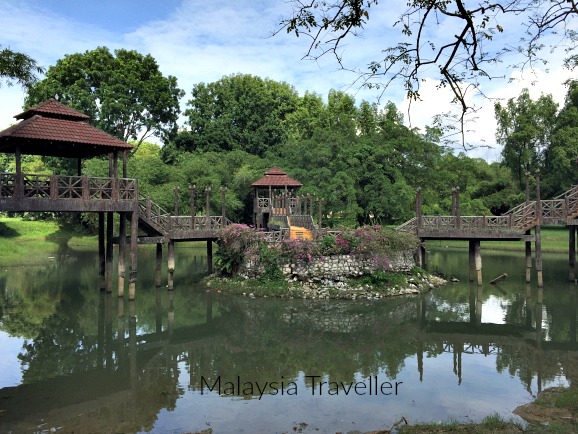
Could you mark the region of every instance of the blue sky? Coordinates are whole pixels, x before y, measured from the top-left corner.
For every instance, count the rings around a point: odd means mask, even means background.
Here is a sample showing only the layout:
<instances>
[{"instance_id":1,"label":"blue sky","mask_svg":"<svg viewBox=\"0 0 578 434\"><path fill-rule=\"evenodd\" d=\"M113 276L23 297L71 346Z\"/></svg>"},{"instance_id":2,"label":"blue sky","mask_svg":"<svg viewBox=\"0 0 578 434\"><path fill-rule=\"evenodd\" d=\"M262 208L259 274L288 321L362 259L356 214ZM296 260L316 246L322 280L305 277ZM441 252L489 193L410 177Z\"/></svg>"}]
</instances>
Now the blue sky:
<instances>
[{"instance_id":1,"label":"blue sky","mask_svg":"<svg viewBox=\"0 0 578 434\"><path fill-rule=\"evenodd\" d=\"M283 34L271 37L282 17L290 14L290 5L284 0L104 0L90 1L68 0L0 0L2 11L0 15L0 44L28 54L36 59L40 65L47 67L66 55L101 47L134 49L144 54L150 53L157 61L163 74L176 76L180 87L188 93L181 101L183 111L195 83L216 81L226 74L245 73L288 83L294 86L301 95L306 91L315 92L325 97L330 89L343 90L355 96L356 100L377 101L380 91L361 89L351 85L356 76L340 69L330 57L314 62L302 59L308 46L306 38ZM342 54L349 66L362 68L387 44L393 45L399 38L399 30L391 27L405 7L405 0L391 1L384 7L375 8L361 37L348 41ZM506 70L498 70L495 74L505 76L504 80L492 80L483 89L491 98L509 98L518 96L523 87L529 87L533 97L537 98L541 92L550 93L562 104L565 91L561 83L571 76L569 72L553 66L548 72L538 69L532 74L527 71L521 76ZM421 88L422 102L413 103L409 113L402 82L391 86L381 97L382 102L393 101L404 113L407 123L420 128L431 124L432 115L449 110L451 97L448 91L436 89L437 81L426 76ZM492 102L486 102L466 137L468 143L490 145L478 148L468 154L492 160L497 159L500 151L494 140L495 125ZM1 86L0 91L0 130L14 122L13 116L21 111L24 95L19 87ZM513 75L519 79L511 84L507 81Z\"/></svg>"}]
</instances>

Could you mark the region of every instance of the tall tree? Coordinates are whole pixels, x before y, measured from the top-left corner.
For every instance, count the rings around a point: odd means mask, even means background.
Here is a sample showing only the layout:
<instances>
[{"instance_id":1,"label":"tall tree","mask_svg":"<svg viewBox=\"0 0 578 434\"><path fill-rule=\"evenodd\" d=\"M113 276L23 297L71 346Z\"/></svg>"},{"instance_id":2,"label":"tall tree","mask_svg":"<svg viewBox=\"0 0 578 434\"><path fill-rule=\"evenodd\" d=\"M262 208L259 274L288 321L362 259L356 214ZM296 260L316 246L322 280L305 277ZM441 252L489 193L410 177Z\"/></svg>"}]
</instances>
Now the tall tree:
<instances>
[{"instance_id":1,"label":"tall tree","mask_svg":"<svg viewBox=\"0 0 578 434\"><path fill-rule=\"evenodd\" d=\"M7 47L0 46L0 86L3 80L9 87L13 81L27 88L37 82L37 78L36 74L40 74L44 73L44 68L40 67L35 60L26 54L14 51Z\"/></svg>"},{"instance_id":2,"label":"tall tree","mask_svg":"<svg viewBox=\"0 0 578 434\"><path fill-rule=\"evenodd\" d=\"M553 196L567 190L572 185L577 183L576 170L578 166L578 81L571 81L567 83L568 89L564 106L560 111L556 119L551 136L550 143L545 153L545 166L544 181L545 193Z\"/></svg>"},{"instance_id":3,"label":"tall tree","mask_svg":"<svg viewBox=\"0 0 578 434\"><path fill-rule=\"evenodd\" d=\"M185 112L196 149L207 151L219 151L242 150L255 155L262 156L269 150L273 150L287 139L287 130L285 124L287 117L297 109L298 95L294 88L288 84L245 74L237 74L224 77L217 81L209 84L202 83L195 85L192 91L192 99L187 102L189 107Z\"/></svg>"},{"instance_id":4,"label":"tall tree","mask_svg":"<svg viewBox=\"0 0 578 434\"><path fill-rule=\"evenodd\" d=\"M185 93L177 87L177 80L174 76L163 77L155 60L151 55L143 55L133 50L118 49L112 54L107 47L100 47L94 50L68 55L49 68L44 79L31 88L25 101L27 107L41 102L49 98L54 98L91 116L91 123L101 129L125 141L132 140L136 141L135 151L143 141L153 136L167 142L177 132L177 120L180 112L179 100Z\"/></svg>"},{"instance_id":5,"label":"tall tree","mask_svg":"<svg viewBox=\"0 0 578 434\"><path fill-rule=\"evenodd\" d=\"M464 114L474 107L470 106L472 89L482 94L479 87L485 80L496 79L491 67L512 53L510 69L519 69L543 59L541 50L547 47L547 52L561 44L568 55L565 61L572 66L576 65L578 58L574 53L578 40L575 28L578 11L577 0L481 0L477 1L455 0L412 0L407 2L407 7L387 25L381 25L374 34L393 42L391 46L379 47L365 69L349 65L344 47L349 39L360 35L372 16L387 17L391 2L372 0L290 0L292 14L283 18L276 33L283 31L308 38L309 43L305 57L315 60L327 55L333 56L341 68L358 72L362 86L381 89L401 79L409 98L419 100L421 79L428 77L438 79L441 87L449 87L462 112L460 119L463 132ZM391 37L394 25L401 31L400 38ZM511 39L519 39L519 47L512 47ZM555 34L555 41L545 39Z\"/></svg>"},{"instance_id":6,"label":"tall tree","mask_svg":"<svg viewBox=\"0 0 578 434\"><path fill-rule=\"evenodd\" d=\"M509 99L505 106L499 103L495 104L495 115L498 125L496 136L499 143L503 145L502 156L504 164L511 169L521 188L524 188L526 171L533 171L542 167L543 153L549 142L550 134L555 122L558 105L554 101L551 95L541 95L539 99L535 101L531 99L528 89L524 89L517 99Z\"/></svg>"}]
</instances>

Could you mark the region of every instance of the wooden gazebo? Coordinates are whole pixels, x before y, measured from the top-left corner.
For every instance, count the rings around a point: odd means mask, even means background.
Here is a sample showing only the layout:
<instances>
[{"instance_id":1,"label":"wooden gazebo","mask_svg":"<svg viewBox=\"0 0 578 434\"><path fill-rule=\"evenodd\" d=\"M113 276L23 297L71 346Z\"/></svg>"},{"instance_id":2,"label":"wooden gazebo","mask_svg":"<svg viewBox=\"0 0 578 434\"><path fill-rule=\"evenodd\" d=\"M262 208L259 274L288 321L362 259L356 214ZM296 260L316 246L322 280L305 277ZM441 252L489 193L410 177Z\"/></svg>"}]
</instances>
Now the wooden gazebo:
<instances>
[{"instance_id":1,"label":"wooden gazebo","mask_svg":"<svg viewBox=\"0 0 578 434\"><path fill-rule=\"evenodd\" d=\"M265 176L250 185L253 187L254 193L253 222L258 228L266 227L269 219L273 212L273 198L278 195L284 194L288 196L294 196L299 189L303 184L289 177L286 172L277 167L272 167L263 175Z\"/></svg>"},{"instance_id":2,"label":"wooden gazebo","mask_svg":"<svg viewBox=\"0 0 578 434\"><path fill-rule=\"evenodd\" d=\"M23 212L97 212L99 216L99 252L103 277L106 257L106 273L110 279L112 271L112 242L113 212L120 213L120 238L119 273L124 278L124 245L127 217L131 217L131 270L129 290L129 297L134 298L134 283L136 279L136 246L138 234L138 190L136 180L126 178L126 154L133 146L88 124L89 117L53 99L50 99L15 116L20 122L0 132L0 153L15 154L15 173L0 173L0 211ZM57 174L30 174L22 172L21 155L55 156L77 159L77 176ZM81 174L81 159L109 155L109 177L88 177ZM105 236L104 213L108 213L107 226L106 255L104 251ZM118 156L122 156L122 178L118 177ZM121 291L119 278L119 296Z\"/></svg>"}]
</instances>

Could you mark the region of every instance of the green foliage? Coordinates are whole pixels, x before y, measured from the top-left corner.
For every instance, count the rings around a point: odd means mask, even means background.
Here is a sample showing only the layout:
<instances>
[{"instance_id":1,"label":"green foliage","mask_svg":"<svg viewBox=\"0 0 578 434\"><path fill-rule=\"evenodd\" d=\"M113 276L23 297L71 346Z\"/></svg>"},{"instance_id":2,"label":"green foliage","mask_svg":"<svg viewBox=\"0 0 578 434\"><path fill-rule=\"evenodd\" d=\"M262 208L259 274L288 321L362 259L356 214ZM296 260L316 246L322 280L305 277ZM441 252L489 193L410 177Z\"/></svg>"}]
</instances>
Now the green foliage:
<instances>
[{"instance_id":1,"label":"green foliage","mask_svg":"<svg viewBox=\"0 0 578 434\"><path fill-rule=\"evenodd\" d=\"M247 256L253 256L257 253L258 245L256 238L256 234L254 230L245 225L239 224L232 224L221 231L217 242L219 247L215 257L215 266L222 274L229 275L234 274L237 270L239 265L244 261Z\"/></svg>"},{"instance_id":2,"label":"green foliage","mask_svg":"<svg viewBox=\"0 0 578 434\"><path fill-rule=\"evenodd\" d=\"M285 142L287 133L283 125L286 117L296 109L298 100L296 91L288 84L243 74L238 74L224 77L218 81L209 84L201 83L194 86L191 99L187 104L190 108L185 111L190 129L186 141L175 142L175 147L188 151L198 150L207 151L219 151L242 150L255 155L264 156L267 151L275 148Z\"/></svg>"},{"instance_id":3,"label":"green foliage","mask_svg":"<svg viewBox=\"0 0 578 434\"><path fill-rule=\"evenodd\" d=\"M13 81L24 87L29 87L33 85L37 82L36 74L40 74L44 73L44 68L38 66L36 61L26 54L14 51L6 47L0 46L0 80L4 80L9 87Z\"/></svg>"},{"instance_id":4,"label":"green foliage","mask_svg":"<svg viewBox=\"0 0 578 434\"><path fill-rule=\"evenodd\" d=\"M45 78L30 88L25 103L28 107L50 98L54 98L90 116L92 124L124 141L137 140L136 149L148 137L155 136L167 142L176 132L178 116L180 112L179 100L185 93L177 87L177 80L174 76L163 77L155 60L151 55L143 55L133 50L119 49L111 53L107 47L100 47L91 51L66 55L53 66L49 67Z\"/></svg>"},{"instance_id":5,"label":"green foliage","mask_svg":"<svg viewBox=\"0 0 578 434\"><path fill-rule=\"evenodd\" d=\"M558 106L551 95L542 95L536 102L531 99L528 89L524 89L517 99L509 99L505 107L498 102L495 106L495 114L498 124L498 128L496 136L499 143L503 144L502 156L505 165L510 168L515 175L521 189L525 186L525 171L533 172L541 167L543 151L548 144L550 133L554 125Z\"/></svg>"},{"instance_id":6,"label":"green foliage","mask_svg":"<svg viewBox=\"0 0 578 434\"><path fill-rule=\"evenodd\" d=\"M284 277L279 267L279 259L281 255L280 251L264 242L260 242L258 246L258 255L260 264L264 267L264 272L261 277L262 280L273 281L282 280Z\"/></svg>"}]
</instances>

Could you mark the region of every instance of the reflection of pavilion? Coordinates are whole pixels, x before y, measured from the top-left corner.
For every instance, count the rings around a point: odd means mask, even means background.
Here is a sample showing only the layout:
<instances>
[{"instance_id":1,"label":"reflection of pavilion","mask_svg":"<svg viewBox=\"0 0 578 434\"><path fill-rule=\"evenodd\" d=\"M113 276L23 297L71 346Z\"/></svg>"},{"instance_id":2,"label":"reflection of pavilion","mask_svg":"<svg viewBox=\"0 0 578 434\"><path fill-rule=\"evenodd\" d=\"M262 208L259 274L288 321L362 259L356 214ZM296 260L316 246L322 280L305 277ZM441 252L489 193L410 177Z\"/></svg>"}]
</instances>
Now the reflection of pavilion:
<instances>
[{"instance_id":1,"label":"reflection of pavilion","mask_svg":"<svg viewBox=\"0 0 578 434\"><path fill-rule=\"evenodd\" d=\"M373 375L377 366L386 366L396 374L407 358L417 354L420 377L424 376L424 354L437 355L446 352L454 355L454 371L461 382L463 357L472 354L494 355L503 359L503 367L513 369L528 388L537 376L540 389L542 379L559 372L562 365L568 378L578 378L570 371L578 356L576 337L576 316L570 319L570 342L544 341L542 291L533 297L528 288L523 306L517 308L527 313L524 324L514 325L481 323L482 289L474 285L469 298L469 322L430 320L434 311L424 298L404 298L390 303L330 303L308 304L308 309L301 309L302 304L289 302L275 306L246 298L217 300L212 292L199 294L200 324L178 327L183 318L175 318L175 292L155 291L154 317L149 320L150 332L141 333L137 327L134 302L127 303L108 294L100 294L97 335L85 341L94 343L95 358L86 357L90 365L68 375L0 390L0 423L0 432L10 431L19 432L39 425L42 418L51 426L63 426L65 430L130 432L151 429L162 409L172 409L187 387L180 384L184 367L189 371L188 389L199 391L200 375L225 375L231 372L231 361L242 372L250 372L257 380L260 373L269 380L276 374L288 376L306 370L308 366L322 366L329 377L344 380L351 374ZM41 354L36 354L40 359L48 353L58 360L67 356L60 347L44 346ZM326 323L325 319L336 318L351 325L337 332L334 324ZM275 340L280 345L270 352L271 318L275 319ZM327 362L329 354L339 354L339 359L348 359L343 366ZM398 342L391 346L392 336L398 337ZM282 363L285 371L279 374L278 368ZM297 334L284 331L300 330Z\"/></svg>"},{"instance_id":2,"label":"reflection of pavilion","mask_svg":"<svg viewBox=\"0 0 578 434\"><path fill-rule=\"evenodd\" d=\"M218 329L220 318L213 319L212 302L207 303L206 323L174 329L174 319L173 292L169 292L169 308L161 306L159 289L157 289L155 331L145 335L137 335L137 325L134 302L129 302L128 337L126 332L127 322L124 318L124 301L109 294L101 293L98 311L97 361L95 366L89 366L79 372L47 379L32 383L0 389L0 396L4 397L0 402L0 432L27 432L45 422L42 428L63 427L66 432L84 432L88 429L92 432L132 432L151 429L159 411L163 408L173 408L180 393L178 391L179 355L193 349L198 350L213 345L213 338ZM113 331L113 320L118 313L118 330ZM163 321L163 311L166 316Z\"/></svg>"},{"instance_id":3,"label":"reflection of pavilion","mask_svg":"<svg viewBox=\"0 0 578 434\"><path fill-rule=\"evenodd\" d=\"M543 289L539 287L537 295L533 298L530 286L526 284L525 303L525 324L506 324L482 323L482 295L483 287L471 284L470 288L469 307L469 322L445 321L428 320L425 299L419 300L417 308L417 320L421 330L418 340L418 368L421 380L424 374L423 367L423 353L452 353L454 358L454 371L461 385L462 379L462 355L477 354L487 356L492 355L506 359L512 364L517 357L528 364L515 367L529 391L534 373L537 378L537 392L541 391L545 370L551 371L550 359L554 359L565 368L564 372L570 382L577 376L573 375L572 368L578 360L578 343L576 337L576 296L574 287L574 305L569 318L569 341L544 340L543 322L544 318ZM530 371L522 378L524 368Z\"/></svg>"}]
</instances>

